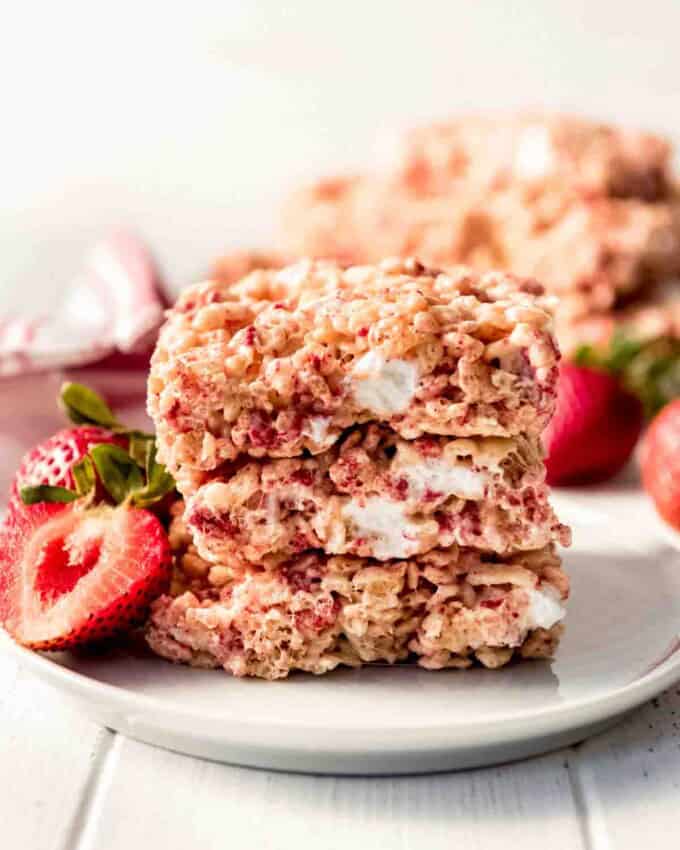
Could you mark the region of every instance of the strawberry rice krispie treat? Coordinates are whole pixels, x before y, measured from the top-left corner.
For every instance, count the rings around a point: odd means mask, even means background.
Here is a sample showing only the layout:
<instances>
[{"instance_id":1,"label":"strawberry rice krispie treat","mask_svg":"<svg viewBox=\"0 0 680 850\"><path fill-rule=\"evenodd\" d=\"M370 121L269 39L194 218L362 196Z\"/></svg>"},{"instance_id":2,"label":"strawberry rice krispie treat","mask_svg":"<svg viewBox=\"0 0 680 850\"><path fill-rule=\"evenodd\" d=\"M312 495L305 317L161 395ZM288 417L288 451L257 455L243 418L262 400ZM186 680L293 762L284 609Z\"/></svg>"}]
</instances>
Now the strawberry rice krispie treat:
<instances>
[{"instance_id":1,"label":"strawberry rice krispie treat","mask_svg":"<svg viewBox=\"0 0 680 850\"><path fill-rule=\"evenodd\" d=\"M234 251L220 257L213 265L211 279L223 284L234 284L255 270L278 269L288 264L283 254L272 252L248 251Z\"/></svg>"},{"instance_id":2,"label":"strawberry rice krispie treat","mask_svg":"<svg viewBox=\"0 0 680 850\"><path fill-rule=\"evenodd\" d=\"M538 549L556 541L568 546L569 530L559 522L549 504L542 451L536 439L491 437L460 439L428 436L406 441L384 426L370 425L353 428L332 447L319 455L275 460L250 460L229 476L214 479L202 485L187 503L186 520L199 554L212 563L266 563L272 566L308 549L322 549L328 554L349 554L381 560L410 557L453 544L501 553Z\"/></svg>"},{"instance_id":3,"label":"strawberry rice krispie treat","mask_svg":"<svg viewBox=\"0 0 680 850\"><path fill-rule=\"evenodd\" d=\"M556 333L562 347L571 349L581 328L613 317L617 324L619 312L639 308L645 322L650 290L680 275L680 200L670 166L670 145L661 137L571 117L534 114L493 118L471 116L409 132L390 166L380 175L327 178L294 194L284 214L283 245L291 253L365 264L384 256L418 256L423 262L445 269L460 262L481 271L496 268L538 278L549 293L560 296ZM659 308L651 316L663 318Z\"/></svg>"},{"instance_id":4,"label":"strawberry rice krispie treat","mask_svg":"<svg viewBox=\"0 0 680 850\"><path fill-rule=\"evenodd\" d=\"M170 534L176 549L176 572L184 577L174 581L173 592L154 601L145 634L154 652L170 660L200 667L221 667L235 675L279 679L298 669L321 675L340 665L358 666L374 662L392 663L412 659L424 668L469 667L476 662L493 669L504 665L514 658L547 658L553 655L560 638L569 582L552 547L503 557L454 546L406 560L384 562L348 556L328 556L314 550L279 564L278 568L240 571L205 563L188 550L186 528Z\"/></svg>"},{"instance_id":5,"label":"strawberry rice krispie treat","mask_svg":"<svg viewBox=\"0 0 680 850\"><path fill-rule=\"evenodd\" d=\"M556 183L586 197L602 196L635 198L653 202L669 195L671 185L669 166L671 147L665 139L649 133L621 128L567 115L513 114L493 117L470 116L413 130L407 134L400 148L395 168L403 181L417 192L439 194L457 190L462 182L496 190L512 184L524 186L535 191Z\"/></svg>"},{"instance_id":6,"label":"strawberry rice krispie treat","mask_svg":"<svg viewBox=\"0 0 680 850\"><path fill-rule=\"evenodd\" d=\"M231 274L187 289L169 313L154 355L149 382L149 410L157 426L158 457L170 467L186 500L173 505L169 539L175 556L171 591L155 601L145 631L151 650L170 660L271 679L286 677L293 669L324 674L337 666L412 660L425 668L466 667L476 662L493 669L517 658L549 657L559 642L569 586L554 545L569 545L570 530L558 521L548 502L540 435L554 409L559 353L552 334L551 302L535 281L496 272L480 274L461 267L444 274L413 260L387 260L371 266L345 268L330 261L306 261L281 269L255 270L236 282Z\"/></svg>"},{"instance_id":7,"label":"strawberry rice krispie treat","mask_svg":"<svg viewBox=\"0 0 680 850\"><path fill-rule=\"evenodd\" d=\"M541 203L525 204L516 190L498 194L489 208L505 259L504 265L519 274L530 274L545 282L546 288L561 299L558 316L576 318L609 311L644 292L650 286L680 273L680 202L676 200L655 204L645 203L636 199L581 199L566 203L561 195L543 196Z\"/></svg>"},{"instance_id":8,"label":"strawberry rice krispie treat","mask_svg":"<svg viewBox=\"0 0 680 850\"><path fill-rule=\"evenodd\" d=\"M484 192L472 187L449 194L416 194L401 182L367 178L335 181L335 194L328 196L324 181L300 192L290 201L285 218L287 245L292 252L359 263L372 262L381 257L415 255L434 266L445 269L460 263L482 270L501 268L539 279L549 292L560 296L562 313L574 318L606 311L642 291L650 284L680 274L680 200L650 204L639 200L602 197L588 198L553 189L529 199L522 188L512 185L500 191Z\"/></svg>"},{"instance_id":9,"label":"strawberry rice krispie treat","mask_svg":"<svg viewBox=\"0 0 680 850\"><path fill-rule=\"evenodd\" d=\"M383 423L406 441L428 434L450 436L539 436L553 411L559 354L552 333L551 303L536 282L500 273L478 274L461 267L446 274L428 269L415 260L393 260L369 266L344 269L334 263L305 261L279 271L255 271L237 284L204 283L185 290L169 314L152 360L148 405L157 430L159 457L176 476L180 490L187 496L212 475L231 475L249 457L295 457L305 452L316 455L332 447L346 429L367 422Z\"/></svg>"}]
</instances>

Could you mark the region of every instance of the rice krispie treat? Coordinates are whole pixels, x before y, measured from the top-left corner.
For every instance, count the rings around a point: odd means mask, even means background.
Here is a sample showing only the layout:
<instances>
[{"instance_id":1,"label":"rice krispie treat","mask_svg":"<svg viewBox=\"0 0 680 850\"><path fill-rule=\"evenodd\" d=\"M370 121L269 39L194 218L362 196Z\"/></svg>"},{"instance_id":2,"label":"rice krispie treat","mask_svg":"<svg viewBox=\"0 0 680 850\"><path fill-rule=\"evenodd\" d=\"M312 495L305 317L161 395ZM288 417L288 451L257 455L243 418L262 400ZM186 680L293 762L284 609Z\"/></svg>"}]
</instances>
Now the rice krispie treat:
<instances>
[{"instance_id":1,"label":"rice krispie treat","mask_svg":"<svg viewBox=\"0 0 680 850\"><path fill-rule=\"evenodd\" d=\"M235 575L231 569L206 565L204 578L197 578L194 564L186 589L154 601L145 636L153 651L170 660L202 667L221 667L235 675L278 679L297 669L321 675L340 665L358 666L372 662L394 662L411 659L426 668L467 667L477 662L491 668L501 667L515 655L525 658L551 658L559 641L569 584L552 547L502 558L455 546L407 560L385 562L311 552L280 565L275 571L252 569ZM178 551L179 570L184 559Z\"/></svg>"},{"instance_id":2,"label":"rice krispie treat","mask_svg":"<svg viewBox=\"0 0 680 850\"><path fill-rule=\"evenodd\" d=\"M651 204L635 199L586 198L557 189L529 198L515 185L493 192L466 189L446 195L417 194L397 180L355 179L335 182L335 192L328 196L324 182L299 193L290 203L286 218L286 240L290 251L320 257L337 257L355 262L371 262L382 256L414 256L443 269L462 262L479 270L504 268L539 279L548 291L561 297L561 310L574 318L608 309L651 283L680 273L680 203L677 199Z\"/></svg>"},{"instance_id":3,"label":"rice krispie treat","mask_svg":"<svg viewBox=\"0 0 680 850\"><path fill-rule=\"evenodd\" d=\"M651 202L666 197L670 189L669 163L671 146L664 138L648 133L620 128L570 116L556 115L525 114L492 117L470 116L414 130L406 135L395 166L402 180L418 193L436 194L456 192L463 183L495 190L515 183L537 191L557 182L569 191L589 197L600 196L638 198Z\"/></svg>"},{"instance_id":4,"label":"rice krispie treat","mask_svg":"<svg viewBox=\"0 0 680 850\"><path fill-rule=\"evenodd\" d=\"M271 460L251 460L228 477L214 479L200 487L187 503L186 520L199 554L213 563L265 562L272 566L308 549L322 549L328 554L350 554L382 560L409 557L454 544L502 553L542 548L556 540L568 546L569 530L559 523L549 504L542 453L538 441L523 437L456 439L426 436L407 442L385 427L370 425L354 429L324 453L312 457Z\"/></svg>"},{"instance_id":5,"label":"rice krispie treat","mask_svg":"<svg viewBox=\"0 0 680 850\"><path fill-rule=\"evenodd\" d=\"M661 339L680 340L680 279L675 278L645 289L643 293L617 309L574 317L567 314L563 317L557 316L556 326L562 352L570 356L584 345L594 346L601 350L607 350L616 334L628 340L643 343Z\"/></svg>"},{"instance_id":6,"label":"rice krispie treat","mask_svg":"<svg viewBox=\"0 0 680 850\"><path fill-rule=\"evenodd\" d=\"M319 180L294 192L284 206L282 220L282 241L286 251L294 256L332 259L348 265L377 261L384 257L408 255L402 235L409 228L406 204L413 199L398 183L387 179L352 176L338 176Z\"/></svg>"},{"instance_id":7,"label":"rice krispie treat","mask_svg":"<svg viewBox=\"0 0 680 850\"><path fill-rule=\"evenodd\" d=\"M245 250L231 252L220 257L213 265L211 279L223 284L234 284L255 270L268 269L278 269L288 264L283 254L272 252L249 251Z\"/></svg>"},{"instance_id":8,"label":"rice krispie treat","mask_svg":"<svg viewBox=\"0 0 680 850\"><path fill-rule=\"evenodd\" d=\"M406 440L427 434L457 436L539 435L553 411L559 354L552 333L551 305L536 282L501 273L478 274L461 267L445 274L427 269L415 260L393 260L370 266L344 269L334 263L306 261L282 270L255 272L236 284L205 283L186 289L168 315L152 360L148 397L149 411L156 425L160 459L172 470L183 493L190 494L212 473L231 475L242 457L296 457L306 450L315 455L331 447L348 427L371 421L384 423Z\"/></svg>"},{"instance_id":9,"label":"rice krispie treat","mask_svg":"<svg viewBox=\"0 0 680 850\"><path fill-rule=\"evenodd\" d=\"M678 201L650 204L634 200L601 199L566 202L559 196L544 196L541 203L525 204L517 192L510 191L497 196L490 210L507 265L517 273L536 275L549 291L560 296L560 314L576 318L614 308L655 282L664 281L680 272L680 205Z\"/></svg>"},{"instance_id":10,"label":"rice krispie treat","mask_svg":"<svg viewBox=\"0 0 680 850\"><path fill-rule=\"evenodd\" d=\"M342 664L356 666L372 662L414 661L425 668L468 667L477 662L491 668L503 666L512 658L550 658L554 653L562 633L569 581L552 546L504 557L453 546L406 560L382 561L346 556L328 556L313 550L272 568L236 569L203 561L192 546L178 502L169 535L175 556L175 576L170 593L154 601L145 636L152 650L167 659L200 667L221 667L235 675L278 679L297 669L323 674Z\"/></svg>"}]
</instances>

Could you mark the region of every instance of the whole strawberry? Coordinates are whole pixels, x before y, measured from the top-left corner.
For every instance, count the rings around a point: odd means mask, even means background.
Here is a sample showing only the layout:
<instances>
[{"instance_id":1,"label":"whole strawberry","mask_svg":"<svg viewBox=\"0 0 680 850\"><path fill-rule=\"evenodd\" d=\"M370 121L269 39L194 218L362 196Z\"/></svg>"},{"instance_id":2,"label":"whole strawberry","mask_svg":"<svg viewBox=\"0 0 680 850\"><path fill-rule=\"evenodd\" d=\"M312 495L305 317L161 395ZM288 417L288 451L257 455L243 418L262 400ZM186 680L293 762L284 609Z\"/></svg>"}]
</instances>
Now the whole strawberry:
<instances>
[{"instance_id":1,"label":"whole strawberry","mask_svg":"<svg viewBox=\"0 0 680 850\"><path fill-rule=\"evenodd\" d=\"M642 475L644 487L652 498L659 513L669 524L680 530L680 398L666 406L651 423L644 440L641 458Z\"/></svg>"},{"instance_id":2,"label":"whole strawberry","mask_svg":"<svg viewBox=\"0 0 680 850\"><path fill-rule=\"evenodd\" d=\"M565 362L561 367L555 415L542 437L546 453L547 481L553 485L571 485L601 482L614 476L629 460L640 434L643 422L643 412L641 402L623 387L616 376L601 370Z\"/></svg>"},{"instance_id":3,"label":"whole strawberry","mask_svg":"<svg viewBox=\"0 0 680 850\"><path fill-rule=\"evenodd\" d=\"M10 501L13 507L20 499L20 493L24 488L43 486L76 490L77 483L74 477L73 468L85 458L93 447L100 444L112 444L127 449L128 439L100 426L86 425L79 425L60 431L29 450L23 459L11 486Z\"/></svg>"},{"instance_id":4,"label":"whole strawberry","mask_svg":"<svg viewBox=\"0 0 680 850\"><path fill-rule=\"evenodd\" d=\"M82 495L86 490L97 487L101 496L101 484L96 473L87 460L93 447L102 444L115 445L127 450L129 443L128 433L102 398L92 390L80 384L66 383L62 386L58 401L61 408L74 425L62 430L30 449L24 457L11 485L8 508L10 512L22 501L21 493L28 488L35 494L47 496L49 501L69 501L68 491Z\"/></svg>"},{"instance_id":5,"label":"whole strawberry","mask_svg":"<svg viewBox=\"0 0 680 850\"><path fill-rule=\"evenodd\" d=\"M80 384L66 383L61 389L59 403L74 425L57 433L31 449L24 457L11 486L9 504L10 514L21 505L45 502L68 503L87 496L90 504L111 500L117 504L127 500L139 507L150 507L163 514L174 491L174 482L163 466L156 461L156 448L154 436L128 427L119 422L107 404L97 393Z\"/></svg>"}]
</instances>

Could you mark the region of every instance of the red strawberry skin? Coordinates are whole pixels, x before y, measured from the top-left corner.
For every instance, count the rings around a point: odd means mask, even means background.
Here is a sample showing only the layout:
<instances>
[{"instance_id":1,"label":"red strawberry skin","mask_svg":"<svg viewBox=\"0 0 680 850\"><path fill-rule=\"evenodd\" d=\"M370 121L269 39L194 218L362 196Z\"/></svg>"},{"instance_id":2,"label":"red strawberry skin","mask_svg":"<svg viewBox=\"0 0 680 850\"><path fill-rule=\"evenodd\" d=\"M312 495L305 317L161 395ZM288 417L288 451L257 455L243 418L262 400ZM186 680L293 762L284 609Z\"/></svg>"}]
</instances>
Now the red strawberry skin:
<instances>
[{"instance_id":1,"label":"red strawberry skin","mask_svg":"<svg viewBox=\"0 0 680 850\"><path fill-rule=\"evenodd\" d=\"M644 440L641 461L642 475L644 487L652 498L659 513L669 524L680 530L680 398L668 404L655 418L650 425Z\"/></svg>"},{"instance_id":2,"label":"red strawberry skin","mask_svg":"<svg viewBox=\"0 0 680 850\"><path fill-rule=\"evenodd\" d=\"M57 486L74 489L75 483L70 468L85 456L93 446L102 443L113 443L127 449L128 442L125 437L119 436L102 427L87 425L81 425L61 430L26 453L15 476L10 493L10 505L20 502L19 493L22 487L44 485Z\"/></svg>"},{"instance_id":3,"label":"red strawberry skin","mask_svg":"<svg viewBox=\"0 0 680 850\"><path fill-rule=\"evenodd\" d=\"M546 453L547 482L552 485L578 485L605 481L619 472L629 459L638 440L643 424L643 410L637 398L623 389L615 377L606 372L565 362L561 367L555 415L542 437Z\"/></svg>"},{"instance_id":4,"label":"red strawberry skin","mask_svg":"<svg viewBox=\"0 0 680 850\"><path fill-rule=\"evenodd\" d=\"M22 645L39 650L62 650L101 640L121 633L141 621L150 602L166 589L170 577L171 554L166 532L158 519L147 510L104 506L84 509L78 504L39 503L20 507L8 516L0 532L0 622L11 636Z\"/></svg>"}]
</instances>

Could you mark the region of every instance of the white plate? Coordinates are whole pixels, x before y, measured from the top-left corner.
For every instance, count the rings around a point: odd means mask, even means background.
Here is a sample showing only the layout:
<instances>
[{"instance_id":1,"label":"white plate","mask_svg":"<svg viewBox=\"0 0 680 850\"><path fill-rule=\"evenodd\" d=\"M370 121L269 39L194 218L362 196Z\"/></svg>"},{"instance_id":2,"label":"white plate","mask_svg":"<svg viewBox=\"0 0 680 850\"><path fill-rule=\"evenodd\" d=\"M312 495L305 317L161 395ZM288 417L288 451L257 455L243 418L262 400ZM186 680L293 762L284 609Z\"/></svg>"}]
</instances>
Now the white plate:
<instances>
[{"instance_id":1,"label":"white plate","mask_svg":"<svg viewBox=\"0 0 680 850\"><path fill-rule=\"evenodd\" d=\"M680 531L672 526L664 520L661 516L657 515L656 520L657 526L661 535L669 545L676 549L680 550Z\"/></svg>"},{"instance_id":2,"label":"white plate","mask_svg":"<svg viewBox=\"0 0 680 850\"><path fill-rule=\"evenodd\" d=\"M680 678L680 555L661 542L651 508L641 493L627 488L585 493L561 493L556 500L559 513L573 525L576 544L565 556L573 584L567 633L554 662L529 662L496 671L483 670L428 672L408 667L379 667L340 671L318 678L299 674L279 683L234 679L215 671L198 671L170 665L160 660L121 653L112 657L88 657L69 654L36 655L14 646L5 636L0 644L19 658L23 666L71 697L92 718L131 737L190 754L246 765L309 772L369 774L422 772L470 767L521 758L570 744L603 729Z\"/></svg>"}]
</instances>

